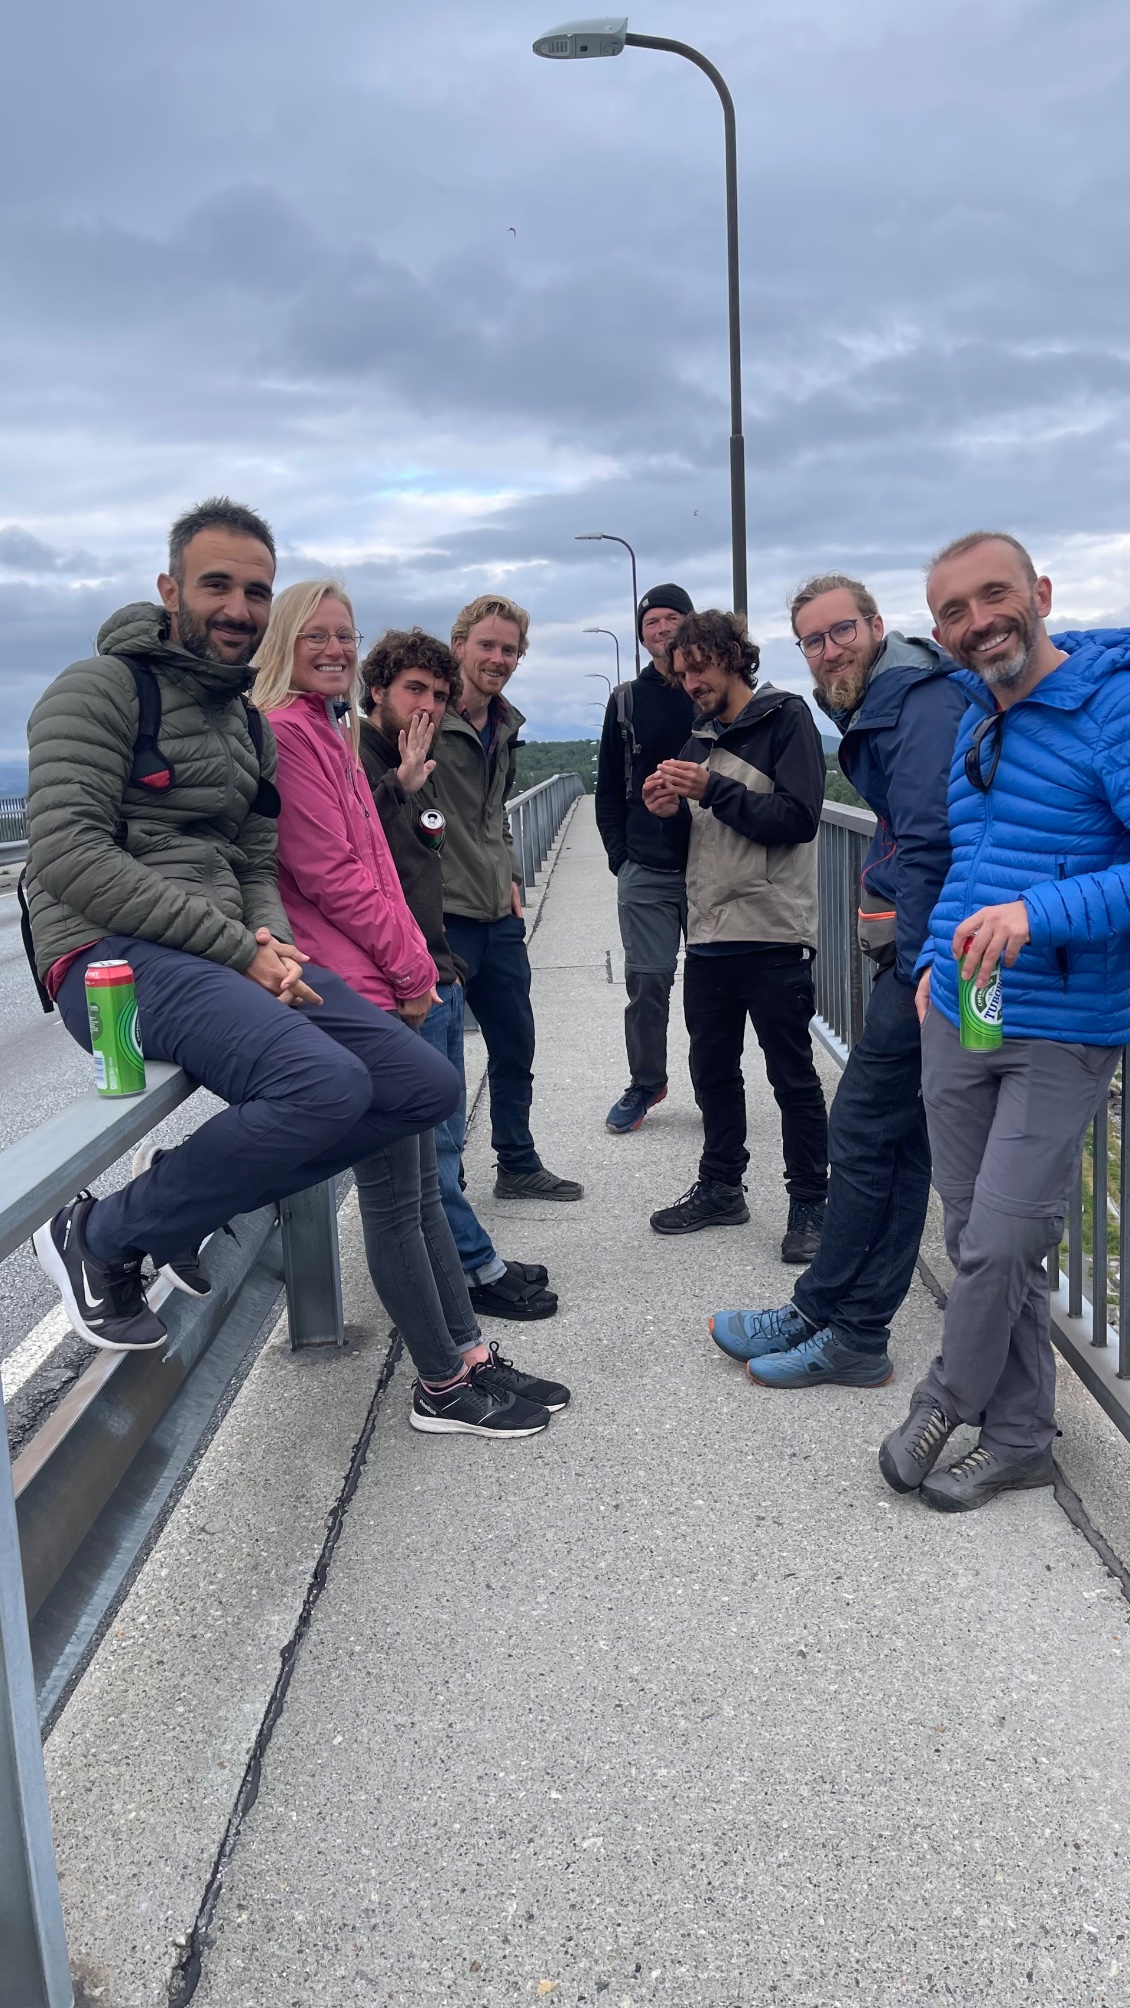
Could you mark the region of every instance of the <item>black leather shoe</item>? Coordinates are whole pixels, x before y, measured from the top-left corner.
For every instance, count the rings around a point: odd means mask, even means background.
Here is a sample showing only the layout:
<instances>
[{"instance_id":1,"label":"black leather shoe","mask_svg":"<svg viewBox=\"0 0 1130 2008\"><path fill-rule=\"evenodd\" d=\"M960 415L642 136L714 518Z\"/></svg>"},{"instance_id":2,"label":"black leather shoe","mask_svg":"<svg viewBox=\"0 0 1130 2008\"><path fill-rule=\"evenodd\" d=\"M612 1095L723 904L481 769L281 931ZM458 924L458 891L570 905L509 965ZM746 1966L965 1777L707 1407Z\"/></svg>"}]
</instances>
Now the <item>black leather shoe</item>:
<instances>
[{"instance_id":1,"label":"black leather shoe","mask_svg":"<svg viewBox=\"0 0 1130 2008\"><path fill-rule=\"evenodd\" d=\"M508 1172L498 1166L494 1189L494 1197L502 1199L535 1199L557 1201L578 1201L583 1195L583 1184L557 1176L543 1167L527 1173Z\"/></svg>"},{"instance_id":2,"label":"black leather shoe","mask_svg":"<svg viewBox=\"0 0 1130 2008\"><path fill-rule=\"evenodd\" d=\"M975 1510L1004 1490L1036 1488L1054 1484L1055 1472L1051 1448L1033 1457L1009 1456L979 1444L946 1471L930 1475L919 1488L922 1500L935 1511L956 1512Z\"/></svg>"}]
</instances>

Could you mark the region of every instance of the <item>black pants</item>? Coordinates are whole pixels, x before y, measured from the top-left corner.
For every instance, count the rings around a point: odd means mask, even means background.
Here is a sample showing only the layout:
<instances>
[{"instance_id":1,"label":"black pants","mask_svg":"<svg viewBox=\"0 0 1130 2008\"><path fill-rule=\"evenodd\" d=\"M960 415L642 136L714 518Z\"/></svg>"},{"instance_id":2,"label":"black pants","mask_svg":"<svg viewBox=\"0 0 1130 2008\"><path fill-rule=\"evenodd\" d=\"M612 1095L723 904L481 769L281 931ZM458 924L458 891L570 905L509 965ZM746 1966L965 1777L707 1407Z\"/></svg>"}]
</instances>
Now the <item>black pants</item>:
<instances>
[{"instance_id":1,"label":"black pants","mask_svg":"<svg viewBox=\"0 0 1130 2008\"><path fill-rule=\"evenodd\" d=\"M861 1039L853 1048L832 1105L829 1127L830 1185L820 1251L793 1291L796 1307L818 1327L830 1325L838 1338L862 1351L881 1352L887 1348L890 1322L905 1296L912 1279L929 1198L931 1158L921 1086L921 1042L913 989L888 971L877 976Z\"/></svg>"},{"instance_id":2,"label":"black pants","mask_svg":"<svg viewBox=\"0 0 1130 2008\"><path fill-rule=\"evenodd\" d=\"M827 1113L822 1087L814 1066L809 1023L816 1010L810 960L802 948L782 945L717 956L688 952L684 974L684 1010L690 1038L690 1070L696 1097L703 1116L705 1144L699 1167L701 1180L736 1187L747 1167L745 1091L741 1065L747 1015L751 1021L765 1060L767 1075L781 1113L786 1186L792 1200L819 1201L827 1191Z\"/></svg>"},{"instance_id":3,"label":"black pants","mask_svg":"<svg viewBox=\"0 0 1130 2008\"><path fill-rule=\"evenodd\" d=\"M444 928L450 947L466 964L465 998L479 1024L487 1051L492 1140L500 1169L520 1174L542 1168L530 1130L535 1029L531 1000L531 974L524 921L509 914L493 922L481 922L454 915L444 916Z\"/></svg>"}]
</instances>

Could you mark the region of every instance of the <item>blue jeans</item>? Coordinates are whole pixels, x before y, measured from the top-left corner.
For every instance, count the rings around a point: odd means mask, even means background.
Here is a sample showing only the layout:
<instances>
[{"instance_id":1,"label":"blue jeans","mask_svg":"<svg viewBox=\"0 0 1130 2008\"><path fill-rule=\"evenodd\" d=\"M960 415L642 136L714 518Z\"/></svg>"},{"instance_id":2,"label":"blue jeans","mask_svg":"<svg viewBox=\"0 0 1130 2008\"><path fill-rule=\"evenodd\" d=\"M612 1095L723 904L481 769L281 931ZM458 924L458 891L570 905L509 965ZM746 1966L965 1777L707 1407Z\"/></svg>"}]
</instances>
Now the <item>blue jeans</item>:
<instances>
[{"instance_id":1,"label":"blue jeans","mask_svg":"<svg viewBox=\"0 0 1130 2008\"><path fill-rule=\"evenodd\" d=\"M921 1085L921 1042L913 988L886 970L876 980L861 1039L852 1050L831 1108L829 1123L830 1184L819 1253L794 1290L793 1301L805 1317L819 1328L829 1324L839 1339L861 1351L879 1353L887 1348L890 1321L903 1301L912 1279L927 1208L931 1174L931 1157Z\"/></svg>"},{"instance_id":2,"label":"blue jeans","mask_svg":"<svg viewBox=\"0 0 1130 2008\"><path fill-rule=\"evenodd\" d=\"M172 1062L228 1104L176 1147L163 1151L153 1167L95 1205L101 1248L148 1252L158 1264L198 1242L230 1219L332 1177L396 1140L432 1128L458 1105L459 1082L452 1068L394 1017L358 996L337 976L310 963L304 973L324 1003L290 1008L246 976L206 958L135 938L110 935L79 956L66 975L56 1000L68 1032L91 1050L84 990L85 965L97 959L127 959L134 969L141 1040L147 1058Z\"/></svg>"},{"instance_id":3,"label":"blue jeans","mask_svg":"<svg viewBox=\"0 0 1130 2008\"><path fill-rule=\"evenodd\" d=\"M530 995L531 974L525 939L525 922L510 914L490 923L445 915L444 928L450 947L467 965L466 998L480 1026L487 1049L492 1141L500 1169L522 1174L542 1168L530 1131L535 1033Z\"/></svg>"},{"instance_id":4,"label":"blue jeans","mask_svg":"<svg viewBox=\"0 0 1130 2008\"><path fill-rule=\"evenodd\" d=\"M421 1026L422 1037L449 1061L456 1071L463 1089L458 1106L446 1120L436 1125L435 1137L440 1199L465 1274L471 1274L495 1260L495 1248L467 1199L462 1186L462 1155L466 1126L466 1101L464 1059L464 993L460 983L439 985L440 1004L432 1006Z\"/></svg>"}]
</instances>

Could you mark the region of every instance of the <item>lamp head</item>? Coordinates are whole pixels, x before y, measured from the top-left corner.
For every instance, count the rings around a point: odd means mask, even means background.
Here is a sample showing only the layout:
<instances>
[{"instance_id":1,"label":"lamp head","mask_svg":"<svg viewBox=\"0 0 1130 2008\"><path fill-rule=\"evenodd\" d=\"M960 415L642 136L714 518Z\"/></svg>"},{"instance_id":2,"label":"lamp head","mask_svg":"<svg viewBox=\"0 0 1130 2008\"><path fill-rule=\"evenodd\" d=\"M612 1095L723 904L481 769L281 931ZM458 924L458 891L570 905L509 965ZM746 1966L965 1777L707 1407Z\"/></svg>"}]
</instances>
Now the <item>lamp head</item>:
<instances>
[{"instance_id":1,"label":"lamp head","mask_svg":"<svg viewBox=\"0 0 1130 2008\"><path fill-rule=\"evenodd\" d=\"M605 537L605 533L576 533L575 537L575 541L602 541Z\"/></svg>"},{"instance_id":2,"label":"lamp head","mask_svg":"<svg viewBox=\"0 0 1130 2008\"><path fill-rule=\"evenodd\" d=\"M537 39L533 45L534 53L542 57L560 60L618 56L624 49L628 23L626 17L602 17L566 23Z\"/></svg>"}]
</instances>

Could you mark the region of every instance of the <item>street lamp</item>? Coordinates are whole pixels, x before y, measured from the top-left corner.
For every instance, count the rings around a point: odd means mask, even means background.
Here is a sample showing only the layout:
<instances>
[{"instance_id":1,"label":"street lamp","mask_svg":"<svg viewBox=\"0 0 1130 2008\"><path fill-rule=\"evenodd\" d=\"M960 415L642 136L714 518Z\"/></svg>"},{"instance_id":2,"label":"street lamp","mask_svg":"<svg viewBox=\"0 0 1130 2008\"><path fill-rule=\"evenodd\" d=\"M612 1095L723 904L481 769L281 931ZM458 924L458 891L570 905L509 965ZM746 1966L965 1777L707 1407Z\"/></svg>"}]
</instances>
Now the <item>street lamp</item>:
<instances>
[{"instance_id":1,"label":"street lamp","mask_svg":"<svg viewBox=\"0 0 1130 2008\"><path fill-rule=\"evenodd\" d=\"M586 677L604 681L608 689L610 702L612 697L612 686L610 680L605 674L598 672L586 672Z\"/></svg>"},{"instance_id":2,"label":"street lamp","mask_svg":"<svg viewBox=\"0 0 1130 2008\"><path fill-rule=\"evenodd\" d=\"M637 678L641 670L638 624L638 614L639 600L637 578L636 556L633 548L627 540L612 533L577 533L575 541L616 541L628 551L631 562L632 584L632 624L635 637L635 667Z\"/></svg>"},{"instance_id":3,"label":"street lamp","mask_svg":"<svg viewBox=\"0 0 1130 2008\"><path fill-rule=\"evenodd\" d=\"M746 495L744 438L742 428L736 139L736 122L732 96L718 69L699 51L681 41L627 33L627 17L607 17L568 23L535 41L533 48L536 55L560 60L618 56L627 45L678 54L696 65L712 82L721 101L724 116L728 283L730 402L731 410L730 467L734 610L744 618L747 613Z\"/></svg>"},{"instance_id":4,"label":"street lamp","mask_svg":"<svg viewBox=\"0 0 1130 2008\"><path fill-rule=\"evenodd\" d=\"M584 629L584 633L599 634L604 634L613 639L616 655L616 683L618 687L621 681L620 662L620 655L618 639L614 632L598 626L591 626Z\"/></svg>"}]
</instances>

